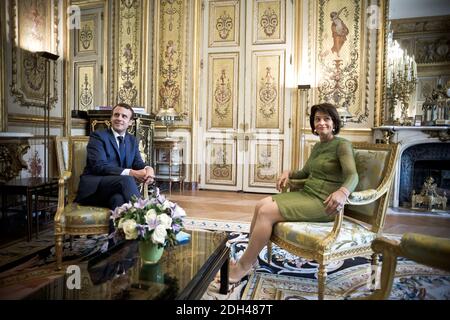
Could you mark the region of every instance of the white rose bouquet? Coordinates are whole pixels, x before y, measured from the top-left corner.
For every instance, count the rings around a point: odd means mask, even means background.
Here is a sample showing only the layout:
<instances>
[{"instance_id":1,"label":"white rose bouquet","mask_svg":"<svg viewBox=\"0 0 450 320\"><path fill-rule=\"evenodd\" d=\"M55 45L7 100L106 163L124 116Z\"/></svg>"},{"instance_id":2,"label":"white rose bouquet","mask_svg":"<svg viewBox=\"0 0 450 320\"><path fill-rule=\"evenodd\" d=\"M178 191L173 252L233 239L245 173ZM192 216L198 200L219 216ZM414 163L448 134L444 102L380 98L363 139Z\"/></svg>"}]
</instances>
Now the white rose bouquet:
<instances>
[{"instance_id":1,"label":"white rose bouquet","mask_svg":"<svg viewBox=\"0 0 450 320\"><path fill-rule=\"evenodd\" d=\"M183 219L186 215L185 211L175 203L168 200L160 193L158 188L155 188L149 199L134 199L130 202L126 203L112 211L111 219L113 219L116 230L116 235L123 236L128 240L150 240L159 246L171 246L176 244L176 235L183 227Z\"/></svg>"}]
</instances>

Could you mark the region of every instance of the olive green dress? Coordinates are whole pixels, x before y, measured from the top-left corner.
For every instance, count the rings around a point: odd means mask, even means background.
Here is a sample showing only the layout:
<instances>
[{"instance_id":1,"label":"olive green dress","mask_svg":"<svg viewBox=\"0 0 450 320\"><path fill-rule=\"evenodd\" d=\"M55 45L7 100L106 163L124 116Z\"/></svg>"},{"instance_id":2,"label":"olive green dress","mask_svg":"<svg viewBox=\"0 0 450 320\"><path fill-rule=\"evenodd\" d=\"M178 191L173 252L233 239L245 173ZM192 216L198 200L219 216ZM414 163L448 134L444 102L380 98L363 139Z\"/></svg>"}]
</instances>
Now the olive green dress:
<instances>
[{"instance_id":1,"label":"olive green dress","mask_svg":"<svg viewBox=\"0 0 450 320\"><path fill-rule=\"evenodd\" d=\"M334 220L334 216L328 216L325 212L325 206L323 202L329 195L337 190L342 186L353 192L358 182L358 175L356 169L352 144L348 140L339 137L335 137L331 141L325 142L318 142L314 146L310 156L302 170L293 172L290 177L292 179L306 179L305 185L302 190L277 194L272 197L277 204L281 214L287 221L311 221L322 222Z\"/></svg>"}]
</instances>

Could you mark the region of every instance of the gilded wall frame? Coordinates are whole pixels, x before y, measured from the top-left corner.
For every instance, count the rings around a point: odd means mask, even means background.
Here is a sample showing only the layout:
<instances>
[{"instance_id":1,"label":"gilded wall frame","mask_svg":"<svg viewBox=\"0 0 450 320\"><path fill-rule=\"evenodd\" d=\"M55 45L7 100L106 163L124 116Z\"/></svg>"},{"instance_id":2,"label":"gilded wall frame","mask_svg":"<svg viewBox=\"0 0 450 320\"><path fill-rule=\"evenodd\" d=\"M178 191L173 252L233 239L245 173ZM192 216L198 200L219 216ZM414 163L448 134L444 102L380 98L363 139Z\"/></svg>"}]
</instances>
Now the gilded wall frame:
<instances>
[{"instance_id":1,"label":"gilded wall frame","mask_svg":"<svg viewBox=\"0 0 450 320\"><path fill-rule=\"evenodd\" d=\"M184 94L184 82L185 78L184 73L186 66L186 62L184 58L186 53L185 43L186 39L186 24L187 4L182 1L161 0L158 7L154 8L158 11L156 20L158 24L155 30L157 30L156 41L157 53L154 55L157 60L155 70L159 70L156 73L156 95L155 108L156 112L161 108L173 108L180 113L183 111L182 101Z\"/></svg>"},{"instance_id":2,"label":"gilded wall frame","mask_svg":"<svg viewBox=\"0 0 450 320\"><path fill-rule=\"evenodd\" d=\"M208 107L209 105L207 116L208 130L212 130L233 129L237 129L237 117L239 90L239 83L238 79L239 71L239 52L233 52L231 53L215 53L209 55L209 65L210 65L208 77Z\"/></svg>"},{"instance_id":3,"label":"gilded wall frame","mask_svg":"<svg viewBox=\"0 0 450 320\"><path fill-rule=\"evenodd\" d=\"M145 55L144 53L146 41L146 24L144 20L148 1L138 0L123 1L117 0L114 3L113 14L114 18L113 29L113 34L115 42L113 55L112 59L114 68L113 73L114 91L111 103L124 102L134 106L142 106L144 103L144 94L143 94L145 82Z\"/></svg>"},{"instance_id":4,"label":"gilded wall frame","mask_svg":"<svg viewBox=\"0 0 450 320\"><path fill-rule=\"evenodd\" d=\"M286 25L286 6L285 1L277 0L253 0L253 44L268 44L285 43Z\"/></svg>"},{"instance_id":5,"label":"gilded wall frame","mask_svg":"<svg viewBox=\"0 0 450 320\"><path fill-rule=\"evenodd\" d=\"M231 1L211 1L209 5L210 10L209 17L209 26L215 26L215 28L210 28L209 39L209 47L226 46L239 46L240 40L239 41L240 19L240 4L238 0Z\"/></svg>"},{"instance_id":6,"label":"gilded wall frame","mask_svg":"<svg viewBox=\"0 0 450 320\"><path fill-rule=\"evenodd\" d=\"M38 0L34 1L30 0L11 0L10 15L10 22L12 50L12 72L11 93L15 100L22 106L31 107L31 106L44 107L45 62L43 58L39 58L33 53L39 51L48 51L53 53L57 53L58 33L57 27L58 21L58 1ZM57 64L55 60L50 66L50 106L53 107L58 99L56 70Z\"/></svg>"},{"instance_id":7,"label":"gilded wall frame","mask_svg":"<svg viewBox=\"0 0 450 320\"><path fill-rule=\"evenodd\" d=\"M374 125L379 125L383 102L382 95L385 32L384 25L386 14L386 0L373 1L365 0L325 0L315 1L309 0L309 25L311 29L309 41L311 47L310 58L312 65L314 77L312 86L314 90L313 103L329 102L336 105L339 112L348 111L353 116L348 120L349 126L362 127L370 127Z\"/></svg>"}]
</instances>

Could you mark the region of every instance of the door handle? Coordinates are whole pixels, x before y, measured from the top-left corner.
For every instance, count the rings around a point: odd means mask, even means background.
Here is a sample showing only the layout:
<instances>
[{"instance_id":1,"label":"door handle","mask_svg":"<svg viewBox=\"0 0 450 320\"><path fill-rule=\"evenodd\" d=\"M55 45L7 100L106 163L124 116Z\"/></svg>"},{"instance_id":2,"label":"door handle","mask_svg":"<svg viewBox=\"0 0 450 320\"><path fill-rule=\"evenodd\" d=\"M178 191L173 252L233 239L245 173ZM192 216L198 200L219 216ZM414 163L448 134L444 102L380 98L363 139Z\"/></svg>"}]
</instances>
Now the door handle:
<instances>
[{"instance_id":1,"label":"door handle","mask_svg":"<svg viewBox=\"0 0 450 320\"><path fill-rule=\"evenodd\" d=\"M248 152L248 146L250 138L249 135L245 135L245 152Z\"/></svg>"}]
</instances>

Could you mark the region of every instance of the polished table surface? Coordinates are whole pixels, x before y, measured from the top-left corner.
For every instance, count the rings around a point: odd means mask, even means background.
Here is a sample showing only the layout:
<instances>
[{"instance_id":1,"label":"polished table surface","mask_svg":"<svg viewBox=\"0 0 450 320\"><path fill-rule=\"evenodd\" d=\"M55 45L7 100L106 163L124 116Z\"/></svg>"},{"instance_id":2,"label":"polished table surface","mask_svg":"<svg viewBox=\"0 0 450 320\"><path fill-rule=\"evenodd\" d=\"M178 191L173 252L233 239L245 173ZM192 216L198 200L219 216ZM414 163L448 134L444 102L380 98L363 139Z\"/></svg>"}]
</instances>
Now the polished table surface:
<instances>
[{"instance_id":1,"label":"polished table surface","mask_svg":"<svg viewBox=\"0 0 450 320\"><path fill-rule=\"evenodd\" d=\"M160 299L200 299L219 270L227 275L228 269L229 247L226 246L227 236L226 232L198 231L185 231L191 235L189 242L165 249L161 259L156 265L146 265L141 262L138 251L138 241L126 241L86 262L77 263L81 271L81 289L67 289L67 281L71 282L70 272L55 282L43 288L31 298L42 299L99 299L103 300L128 299L137 300ZM222 291L228 289L228 283L221 283Z\"/></svg>"}]
</instances>

